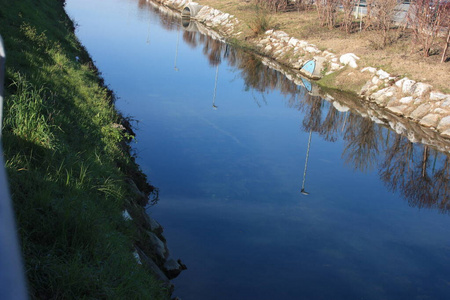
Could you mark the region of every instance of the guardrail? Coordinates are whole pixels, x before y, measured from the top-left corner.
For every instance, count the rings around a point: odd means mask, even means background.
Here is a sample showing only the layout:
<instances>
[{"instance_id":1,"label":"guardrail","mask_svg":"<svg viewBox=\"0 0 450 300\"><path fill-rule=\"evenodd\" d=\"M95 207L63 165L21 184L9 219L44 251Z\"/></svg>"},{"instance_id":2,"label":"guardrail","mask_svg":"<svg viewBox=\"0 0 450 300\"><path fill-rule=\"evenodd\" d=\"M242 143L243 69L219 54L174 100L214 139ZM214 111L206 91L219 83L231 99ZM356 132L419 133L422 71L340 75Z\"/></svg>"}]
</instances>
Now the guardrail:
<instances>
[{"instance_id":1,"label":"guardrail","mask_svg":"<svg viewBox=\"0 0 450 300\"><path fill-rule=\"evenodd\" d=\"M11 300L17 300L27 299L27 292L20 251L11 200L7 183L4 165L3 150L0 144L0 299ZM2 142L2 130L3 110L4 92L5 62L5 48L0 34L0 142Z\"/></svg>"}]
</instances>

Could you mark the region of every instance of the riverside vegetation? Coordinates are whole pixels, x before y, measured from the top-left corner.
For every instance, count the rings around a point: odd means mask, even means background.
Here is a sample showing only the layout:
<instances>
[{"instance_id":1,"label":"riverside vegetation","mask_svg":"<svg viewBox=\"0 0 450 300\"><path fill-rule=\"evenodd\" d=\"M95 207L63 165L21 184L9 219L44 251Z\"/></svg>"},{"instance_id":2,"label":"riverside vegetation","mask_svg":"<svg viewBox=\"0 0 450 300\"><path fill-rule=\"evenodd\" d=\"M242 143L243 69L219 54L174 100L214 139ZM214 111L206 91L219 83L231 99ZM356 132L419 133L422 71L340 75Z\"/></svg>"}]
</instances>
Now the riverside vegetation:
<instances>
[{"instance_id":1,"label":"riverside vegetation","mask_svg":"<svg viewBox=\"0 0 450 300\"><path fill-rule=\"evenodd\" d=\"M300 40L281 30L269 29L273 27L272 17L279 21L284 14L270 14L258 4L251 4L240 1L235 2L231 1L226 4L242 10L248 9L247 13L253 12L253 15L244 15L242 20L229 13L205 5L192 16L194 20L217 32L208 31L213 36L219 35L219 39L226 40L232 44L253 51L263 57L273 59L277 63L265 62L284 73L286 68L292 70L285 75L298 84L303 85L300 73L315 79L320 79L319 83L328 93L323 96L331 101L335 99L329 94L335 91L345 92L377 106L382 120L390 120L389 115L395 115L419 124L425 128L429 128L426 139L420 136L411 138L412 141L421 141L427 144L441 138L450 139L450 96L445 91L448 84L448 72L439 72L436 66L427 65L425 69L410 68L424 76L432 75L433 85L413 80L405 73L395 73L390 66L385 66L389 72L382 68L367 67L366 61L353 53L338 54L328 51L329 47L323 48L304 40ZM386 50L386 34L390 35L392 14L384 14L379 12L369 15L376 20L364 20L369 24L386 21L385 26L377 30L378 26L370 25L378 35L383 36L382 52L377 53L380 59L395 55ZM155 1L172 9L185 12L198 5L187 0L147 0L147 2ZM450 19L450 15L443 13L437 16L440 30L448 29L447 23ZM310 59L317 61L313 73L309 73L301 68ZM349 45L353 51L355 46L346 39L339 37L336 45ZM316 27L329 25L329 22L310 21ZM405 134L404 128L394 128L389 121L389 126L397 132ZM402 70L406 70L405 62L409 62L409 59L403 59L400 66ZM443 59L440 64L444 70L449 67ZM333 25L326 30L334 35L338 31L333 31ZM305 21L303 12L298 18L292 19ZM441 58L445 58L447 47L444 47ZM285 29L292 31L292 21ZM374 121L379 122L380 118L372 116ZM429 51L433 43L429 42L427 47ZM310 25L303 22L304 28ZM430 51L420 52L429 55ZM213 0L203 0L207 2L216 2ZM227 6L226 11L233 12ZM411 18L408 12L406 20ZM325 43L329 44L329 39L325 39ZM255 1L265 3L268 1ZM448 38L445 45L448 46Z\"/></svg>"},{"instance_id":2,"label":"riverside vegetation","mask_svg":"<svg viewBox=\"0 0 450 300\"><path fill-rule=\"evenodd\" d=\"M154 277L151 271L137 262L133 252L137 248L149 254L145 224L145 212L143 208L154 188L147 183L145 176L134 162L128 143L133 134L128 122L114 108L114 95L105 86L89 55L75 37L73 24L64 11L64 0L29 0L13 1L1 0L0 5L0 32L4 39L7 54L5 107L3 135L3 147L11 194L13 199L30 298L57 299L99 298L116 299L170 299L170 289ZM134 218L123 218L124 209Z\"/></svg>"},{"instance_id":3,"label":"riverside vegetation","mask_svg":"<svg viewBox=\"0 0 450 300\"><path fill-rule=\"evenodd\" d=\"M434 15L425 13L430 8L422 1L418 1L424 8L424 16L417 16L422 21L417 24L410 21L411 17L407 18L401 24L394 24L389 17L395 16L396 12L391 10L389 5L392 0L376 0L366 1L374 4L379 3L384 10L372 11L372 15L378 13L379 17L355 19L347 13L335 9L342 2L350 2L345 0L339 1L334 0L324 1L329 7L317 7L309 1L263 0L231 0L227 1L213 0L197 0L199 4L206 5L236 16L241 22L236 31L241 31L242 35L236 42L251 48L253 39L258 35L269 29L282 30L292 37L307 41L315 45L321 50L327 49L339 56L349 52L354 53L361 58L357 65L364 66L370 66L387 71L391 74L407 77L430 85L444 93L450 93L449 81L450 67L450 59L444 57L445 46L449 43L449 31L439 36L436 30L450 21L450 15L443 13L439 19L433 18L432 39L422 35L423 31L417 26L425 26L427 20L421 17L430 17ZM358 93L362 86L361 80L352 80L347 77L348 72L344 70L333 75L331 81L325 77L321 84L331 87ZM416 14L413 6L409 16ZM410 24L407 28L406 21Z\"/></svg>"}]
</instances>

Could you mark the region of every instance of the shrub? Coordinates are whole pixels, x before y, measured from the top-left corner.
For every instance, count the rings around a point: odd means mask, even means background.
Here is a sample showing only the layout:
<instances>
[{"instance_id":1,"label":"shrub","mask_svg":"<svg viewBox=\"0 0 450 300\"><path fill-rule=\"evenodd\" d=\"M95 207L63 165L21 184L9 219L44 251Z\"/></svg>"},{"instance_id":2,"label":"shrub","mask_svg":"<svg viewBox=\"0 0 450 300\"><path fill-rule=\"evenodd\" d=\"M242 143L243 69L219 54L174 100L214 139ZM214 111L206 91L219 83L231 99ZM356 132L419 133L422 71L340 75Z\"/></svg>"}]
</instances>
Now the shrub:
<instances>
[{"instance_id":1,"label":"shrub","mask_svg":"<svg viewBox=\"0 0 450 300\"><path fill-rule=\"evenodd\" d=\"M256 36L265 32L271 28L273 27L272 24L272 19L264 8L261 8L257 6L256 8L256 12L255 16L251 21L249 25L249 27L255 36Z\"/></svg>"}]
</instances>

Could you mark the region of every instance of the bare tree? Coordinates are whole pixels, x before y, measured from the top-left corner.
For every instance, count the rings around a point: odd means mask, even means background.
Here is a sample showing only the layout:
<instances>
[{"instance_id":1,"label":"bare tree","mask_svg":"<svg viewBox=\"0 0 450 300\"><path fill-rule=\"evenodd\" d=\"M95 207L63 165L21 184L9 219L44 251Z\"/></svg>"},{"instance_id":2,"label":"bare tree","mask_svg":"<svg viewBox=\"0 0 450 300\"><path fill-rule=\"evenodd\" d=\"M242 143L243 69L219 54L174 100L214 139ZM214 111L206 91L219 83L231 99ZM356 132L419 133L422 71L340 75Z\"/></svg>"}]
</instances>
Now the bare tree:
<instances>
[{"instance_id":1,"label":"bare tree","mask_svg":"<svg viewBox=\"0 0 450 300\"><path fill-rule=\"evenodd\" d=\"M441 63L444 63L446 60L446 55L448 48L450 44L450 26L448 26L447 29L447 35L446 42L445 42L443 51L441 59Z\"/></svg>"},{"instance_id":2,"label":"bare tree","mask_svg":"<svg viewBox=\"0 0 450 300\"><path fill-rule=\"evenodd\" d=\"M350 33L352 28L351 26L353 20L352 13L355 6L355 0L340 0L341 6L342 4L343 14L343 21L342 23L343 27L347 33Z\"/></svg>"},{"instance_id":3,"label":"bare tree","mask_svg":"<svg viewBox=\"0 0 450 300\"><path fill-rule=\"evenodd\" d=\"M339 0L320 0L316 1L316 7L320 21L322 26L326 26L330 29L331 29L335 26L336 22L336 17L337 9L339 2Z\"/></svg>"},{"instance_id":4,"label":"bare tree","mask_svg":"<svg viewBox=\"0 0 450 300\"><path fill-rule=\"evenodd\" d=\"M396 14L395 9L397 5L397 0L372 0L371 13L371 25L376 29L380 30L382 38L381 47L385 47L391 40L391 36L390 34L391 28L394 23L394 18Z\"/></svg>"},{"instance_id":5,"label":"bare tree","mask_svg":"<svg viewBox=\"0 0 450 300\"><path fill-rule=\"evenodd\" d=\"M430 0L417 0L411 4L409 14L409 20L412 25L414 33L414 42L420 46L424 56L426 57L430 56L430 51L434 45L436 38L442 30L444 25L448 22L448 12L445 6L436 4L437 5L430 4Z\"/></svg>"},{"instance_id":6,"label":"bare tree","mask_svg":"<svg viewBox=\"0 0 450 300\"><path fill-rule=\"evenodd\" d=\"M374 6L373 2L377 0L366 0L366 4L367 14L365 18L365 29L369 29L367 28L371 27L372 21L372 7Z\"/></svg>"},{"instance_id":7,"label":"bare tree","mask_svg":"<svg viewBox=\"0 0 450 300\"><path fill-rule=\"evenodd\" d=\"M295 0L292 4L295 9L300 12L311 8L314 2L314 0Z\"/></svg>"},{"instance_id":8,"label":"bare tree","mask_svg":"<svg viewBox=\"0 0 450 300\"><path fill-rule=\"evenodd\" d=\"M447 51L449 47L450 43L450 3L448 3L444 8L443 6L443 11L442 18L443 18L442 22L442 26L445 28L447 28L447 32L442 55L441 61L443 64L446 60L446 57Z\"/></svg>"},{"instance_id":9,"label":"bare tree","mask_svg":"<svg viewBox=\"0 0 450 300\"><path fill-rule=\"evenodd\" d=\"M277 12L286 10L287 6L288 6L289 2L288 0L254 0L256 4L257 5L265 8L271 11L273 11Z\"/></svg>"}]
</instances>

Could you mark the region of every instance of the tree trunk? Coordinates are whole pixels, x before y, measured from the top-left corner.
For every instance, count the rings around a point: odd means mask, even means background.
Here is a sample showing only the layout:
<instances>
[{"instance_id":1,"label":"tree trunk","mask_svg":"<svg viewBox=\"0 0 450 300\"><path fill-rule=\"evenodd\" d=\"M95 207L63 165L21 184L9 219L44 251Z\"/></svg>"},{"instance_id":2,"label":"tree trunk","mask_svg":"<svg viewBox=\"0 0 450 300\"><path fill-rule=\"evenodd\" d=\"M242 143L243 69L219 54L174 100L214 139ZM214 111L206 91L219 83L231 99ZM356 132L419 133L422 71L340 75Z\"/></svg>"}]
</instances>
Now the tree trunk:
<instances>
[{"instance_id":1,"label":"tree trunk","mask_svg":"<svg viewBox=\"0 0 450 300\"><path fill-rule=\"evenodd\" d=\"M446 59L446 55L450 42L450 26L449 24L448 30L446 42L443 52L441 60L441 63L444 63Z\"/></svg>"}]
</instances>

